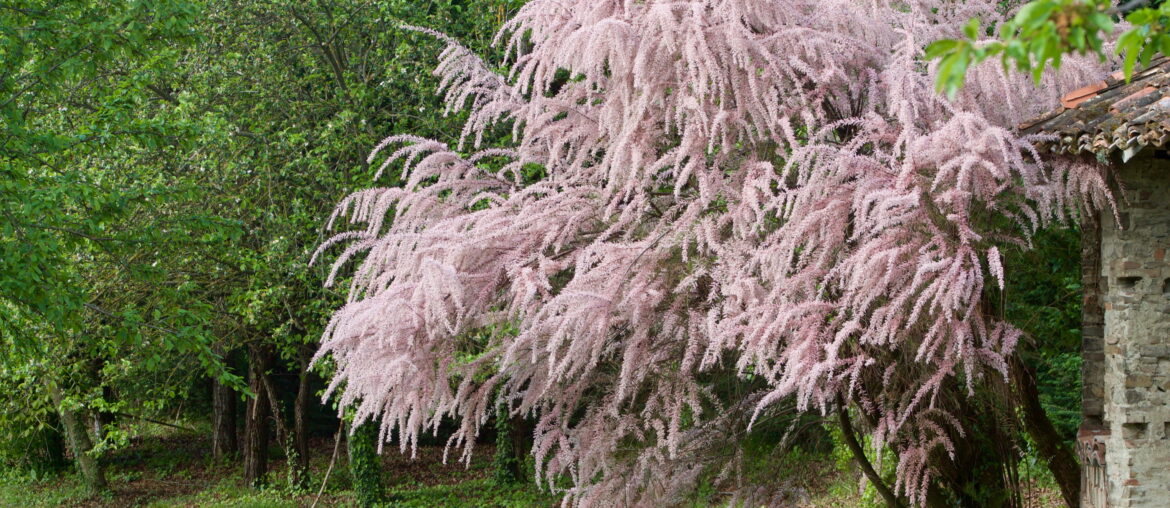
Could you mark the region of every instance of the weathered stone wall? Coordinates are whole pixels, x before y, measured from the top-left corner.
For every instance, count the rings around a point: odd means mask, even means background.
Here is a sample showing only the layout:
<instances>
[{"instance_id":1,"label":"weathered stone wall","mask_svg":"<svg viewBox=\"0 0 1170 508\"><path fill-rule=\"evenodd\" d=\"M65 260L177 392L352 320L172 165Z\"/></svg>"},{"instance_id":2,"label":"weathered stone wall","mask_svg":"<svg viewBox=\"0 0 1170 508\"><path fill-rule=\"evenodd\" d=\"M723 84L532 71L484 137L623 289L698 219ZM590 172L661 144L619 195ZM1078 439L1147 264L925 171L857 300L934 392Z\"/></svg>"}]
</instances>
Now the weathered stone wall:
<instances>
[{"instance_id":1,"label":"weathered stone wall","mask_svg":"<svg viewBox=\"0 0 1170 508\"><path fill-rule=\"evenodd\" d=\"M1081 508L1103 508L1107 507L1108 480L1106 472L1105 449L1109 433L1105 423L1104 408L1105 390L1104 381L1105 357L1103 292L1108 282L1103 280L1101 261L1101 222L1098 217L1089 216L1081 223L1081 275L1083 291L1082 310L1082 423L1078 432L1076 449L1081 468Z\"/></svg>"},{"instance_id":2,"label":"weathered stone wall","mask_svg":"<svg viewBox=\"0 0 1170 508\"><path fill-rule=\"evenodd\" d=\"M1105 457L1109 507L1170 507L1170 265L1165 257L1170 247L1170 161L1145 153L1119 168L1119 176L1124 189L1118 195L1121 227L1107 215L1101 221L1102 248L1101 262L1105 293L1104 408L1107 432Z\"/></svg>"}]
</instances>

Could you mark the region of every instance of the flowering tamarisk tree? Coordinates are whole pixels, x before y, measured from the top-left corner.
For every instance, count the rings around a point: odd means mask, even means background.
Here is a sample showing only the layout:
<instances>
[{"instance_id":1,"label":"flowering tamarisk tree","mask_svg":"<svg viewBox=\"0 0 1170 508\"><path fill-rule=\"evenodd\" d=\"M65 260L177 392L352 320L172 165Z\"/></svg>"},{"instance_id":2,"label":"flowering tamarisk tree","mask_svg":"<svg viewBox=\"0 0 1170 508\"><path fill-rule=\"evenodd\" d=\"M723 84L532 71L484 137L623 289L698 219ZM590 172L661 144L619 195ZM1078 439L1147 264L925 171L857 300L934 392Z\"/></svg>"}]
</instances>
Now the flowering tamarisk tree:
<instances>
[{"instance_id":1,"label":"flowering tamarisk tree","mask_svg":"<svg viewBox=\"0 0 1170 508\"><path fill-rule=\"evenodd\" d=\"M1021 332L995 317L984 295L1005 281L999 247L1025 244L1036 229L1070 219L1070 210L1107 203L1100 169L1067 161L1045 161L1011 126L1054 105L1057 93L1101 73L1093 64L1072 60L1038 87L995 66L975 66L955 100L939 96L921 49L934 40L957 37L968 19L1000 20L996 1L716 0L533 0L503 27L498 39L510 56L510 73L501 76L455 41L421 28L449 43L437 68L450 110L469 110L459 146L407 135L388 137L369 157L383 169L402 164L402 186L362 190L343 199L334 217L353 224L320 248L345 244L328 283L349 260L358 259L346 303L328 325L318 357L332 355L342 404L356 406L357 421L380 417L384 439L397 429L404 450L445 417L461 422L452 442L470 455L473 439L499 402L537 418L534 448L538 481L568 477L567 504L661 504L685 493L704 469L735 475L736 454L709 453L722 435L784 401L803 410L828 411L849 400L870 415L874 444L897 450L898 492L919 504L931 479L930 455L946 453L963 430L946 405L987 375L1002 375ZM717 393L703 375L728 371L760 388L736 399ZM484 137L511 129L511 147L482 149ZM537 166L546 176L527 177Z\"/></svg>"}]
</instances>

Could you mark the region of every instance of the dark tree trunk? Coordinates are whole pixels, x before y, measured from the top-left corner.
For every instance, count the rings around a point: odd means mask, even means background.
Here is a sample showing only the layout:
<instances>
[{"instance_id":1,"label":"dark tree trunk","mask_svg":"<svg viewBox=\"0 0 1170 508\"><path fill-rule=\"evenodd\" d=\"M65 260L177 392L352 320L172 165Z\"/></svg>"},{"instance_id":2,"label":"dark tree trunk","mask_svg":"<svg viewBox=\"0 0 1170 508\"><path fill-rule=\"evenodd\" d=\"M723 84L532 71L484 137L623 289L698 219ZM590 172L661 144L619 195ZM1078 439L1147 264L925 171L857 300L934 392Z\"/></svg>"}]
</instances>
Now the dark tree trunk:
<instances>
[{"instance_id":1,"label":"dark tree trunk","mask_svg":"<svg viewBox=\"0 0 1170 508\"><path fill-rule=\"evenodd\" d=\"M524 476L521 466L521 462L517 452L517 431L515 427L520 419L514 418L510 415L506 404L501 403L497 407L497 411L495 423L496 437L496 447L494 461L494 476L497 483L502 484L509 484L518 482Z\"/></svg>"},{"instance_id":2,"label":"dark tree trunk","mask_svg":"<svg viewBox=\"0 0 1170 508\"><path fill-rule=\"evenodd\" d=\"M75 460L82 475L87 488L92 492L103 492L109 489L101 464L89 452L92 448L92 443L82 417L74 410L62 407L63 396L59 388L53 386L50 391L54 402L58 405L61 422Z\"/></svg>"},{"instance_id":3,"label":"dark tree trunk","mask_svg":"<svg viewBox=\"0 0 1170 508\"><path fill-rule=\"evenodd\" d=\"M953 443L953 455L939 453L934 455L933 463L938 473L934 480L940 499L927 502L931 507L955 507L972 508L1021 506L1017 470L1018 460L1017 435L1020 427L1013 424L1016 411L1007 384L992 376L971 395L959 395L960 389L952 384L951 393L965 399L964 403L955 404L951 410L953 415L967 431L965 436L952 431L950 437Z\"/></svg>"},{"instance_id":4,"label":"dark tree trunk","mask_svg":"<svg viewBox=\"0 0 1170 508\"><path fill-rule=\"evenodd\" d=\"M296 458L295 471L295 481L299 487L308 487L309 447L307 412L310 405L310 397L309 370L310 358L308 350L303 348L300 352L300 358L298 382L298 388L294 405L294 434Z\"/></svg>"},{"instance_id":5,"label":"dark tree trunk","mask_svg":"<svg viewBox=\"0 0 1170 508\"><path fill-rule=\"evenodd\" d=\"M236 394L230 387L213 378L212 383L212 446L213 456L217 459L225 459L234 456L238 450L237 435Z\"/></svg>"},{"instance_id":6,"label":"dark tree trunk","mask_svg":"<svg viewBox=\"0 0 1170 508\"><path fill-rule=\"evenodd\" d=\"M376 506L386 501L382 478L381 461L377 453L378 427L375 422L369 421L354 429L348 436L347 449L350 469L359 506L366 507Z\"/></svg>"},{"instance_id":7,"label":"dark tree trunk","mask_svg":"<svg viewBox=\"0 0 1170 508\"><path fill-rule=\"evenodd\" d=\"M509 428L509 438L512 442L512 448L513 456L516 460L520 472L523 473L523 465L530 454L532 449L534 428L534 421L528 418L521 416L513 416ZM523 474L518 479L524 480Z\"/></svg>"},{"instance_id":8,"label":"dark tree trunk","mask_svg":"<svg viewBox=\"0 0 1170 508\"><path fill-rule=\"evenodd\" d=\"M260 345L251 345L248 350L249 362L249 389L254 395L247 405L247 413L245 417L244 478L250 485L260 485L265 482L267 474L269 431L268 421L271 410L271 404L265 384L265 374L272 364L272 353L268 347Z\"/></svg>"},{"instance_id":9,"label":"dark tree trunk","mask_svg":"<svg viewBox=\"0 0 1170 508\"><path fill-rule=\"evenodd\" d=\"M268 396L269 408L271 411L271 416L275 425L275 437L277 441L283 449L287 449L291 442L291 438L283 417L283 411L280 397L277 392L270 376L266 373L261 375L262 385Z\"/></svg>"},{"instance_id":10,"label":"dark tree trunk","mask_svg":"<svg viewBox=\"0 0 1170 508\"><path fill-rule=\"evenodd\" d=\"M1024 428L1036 444L1040 457L1047 465L1059 487L1063 498L1069 507L1078 506L1080 497L1080 472L1076 459L1050 421L1041 404L1034 375L1018 357L1013 359L1011 364L1012 376L1019 393Z\"/></svg>"}]
</instances>

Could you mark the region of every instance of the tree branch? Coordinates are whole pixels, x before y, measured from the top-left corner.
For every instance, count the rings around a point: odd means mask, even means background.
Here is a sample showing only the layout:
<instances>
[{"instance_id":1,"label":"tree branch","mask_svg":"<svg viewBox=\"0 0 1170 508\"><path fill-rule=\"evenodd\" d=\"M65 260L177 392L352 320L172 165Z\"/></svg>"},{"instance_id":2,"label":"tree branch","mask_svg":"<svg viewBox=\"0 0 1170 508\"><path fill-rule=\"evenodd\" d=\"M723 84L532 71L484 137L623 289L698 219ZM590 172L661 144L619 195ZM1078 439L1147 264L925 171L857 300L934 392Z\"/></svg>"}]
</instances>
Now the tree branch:
<instances>
[{"instance_id":1,"label":"tree branch","mask_svg":"<svg viewBox=\"0 0 1170 508\"><path fill-rule=\"evenodd\" d=\"M198 431L194 429L180 426L145 417L130 414L122 412L113 412L112 414L122 417L135 419L164 426L186 431L194 433Z\"/></svg>"},{"instance_id":2,"label":"tree branch","mask_svg":"<svg viewBox=\"0 0 1170 508\"><path fill-rule=\"evenodd\" d=\"M867 458L860 444L855 437L851 422L847 414L848 409L839 393L837 399L837 409L839 421L846 444L862 471L887 503L888 506L897 508L902 506L893 492L884 482Z\"/></svg>"}]
</instances>

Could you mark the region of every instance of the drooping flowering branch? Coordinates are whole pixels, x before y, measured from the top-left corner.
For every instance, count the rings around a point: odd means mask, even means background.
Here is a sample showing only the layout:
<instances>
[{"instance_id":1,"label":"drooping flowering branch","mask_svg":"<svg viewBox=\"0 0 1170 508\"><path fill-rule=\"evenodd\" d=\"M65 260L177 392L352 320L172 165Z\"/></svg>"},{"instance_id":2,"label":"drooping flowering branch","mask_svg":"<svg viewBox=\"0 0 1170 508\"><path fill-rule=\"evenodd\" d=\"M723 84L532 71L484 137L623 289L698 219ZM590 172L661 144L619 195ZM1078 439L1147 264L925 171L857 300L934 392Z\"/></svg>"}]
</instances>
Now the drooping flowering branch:
<instances>
[{"instance_id":1,"label":"drooping flowering branch","mask_svg":"<svg viewBox=\"0 0 1170 508\"><path fill-rule=\"evenodd\" d=\"M1073 60L1039 88L992 65L973 68L961 94L953 102L937 95L921 49L932 40L955 36L969 17L996 18L996 2L745 0L641 1L533 0L505 25L499 39L513 59L509 76L501 76L450 39L438 69L450 109L470 110L461 142L474 151L493 129L511 128L514 146L464 153L438 141L395 135L376 148L370 159L402 164L403 186L360 191L343 200L334 217L365 227L339 234L322 247L345 243L334 271L356 258L348 303L336 312L318 355L335 359L341 403L357 405L357 421L380 416L384 437L397 428L404 449L447 416L461 422L453 441L470 454L473 438L501 398L513 411L537 415L534 452L540 478L569 477L568 503L657 504L686 492L711 461L728 475L736 458L702 453L732 421L749 421L783 399L803 410L831 411L840 396L856 401L873 417L873 438L898 450L898 492L919 504L931 477L929 454L950 451L952 437L964 432L939 397L992 373L1003 374L1020 332L984 310L985 281L1002 286L1004 274L998 245L1026 242L1037 228L1068 220L1068 210L1107 202L1099 168L1067 161L1044 161L1010 126L1055 104L1055 94L1101 69ZM716 393L701 375L718 370L764 382L738 401ZM534 182L523 177L530 165L543 166L547 176ZM469 347L468 336L490 337Z\"/></svg>"}]
</instances>

